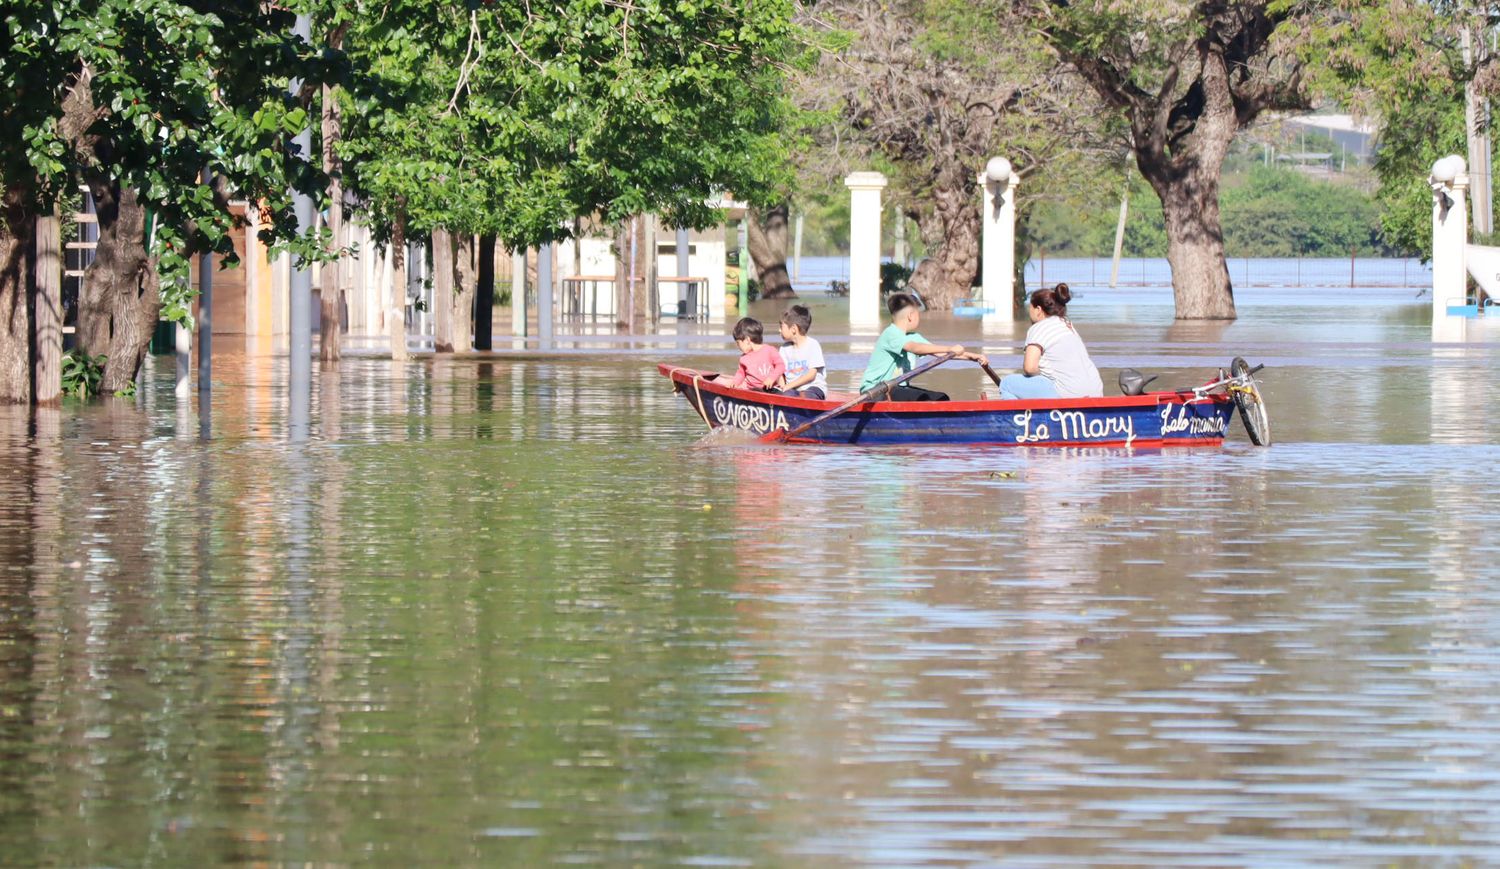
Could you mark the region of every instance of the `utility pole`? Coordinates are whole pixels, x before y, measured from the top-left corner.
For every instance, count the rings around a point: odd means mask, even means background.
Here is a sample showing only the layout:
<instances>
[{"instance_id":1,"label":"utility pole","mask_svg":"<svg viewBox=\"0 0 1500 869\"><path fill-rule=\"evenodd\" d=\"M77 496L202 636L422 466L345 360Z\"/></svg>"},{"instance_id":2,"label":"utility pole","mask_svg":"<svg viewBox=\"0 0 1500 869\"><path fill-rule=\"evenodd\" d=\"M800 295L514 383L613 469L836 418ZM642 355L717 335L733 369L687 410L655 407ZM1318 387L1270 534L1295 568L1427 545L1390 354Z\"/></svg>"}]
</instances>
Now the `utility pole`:
<instances>
[{"instance_id":1,"label":"utility pole","mask_svg":"<svg viewBox=\"0 0 1500 869\"><path fill-rule=\"evenodd\" d=\"M1122 253L1124 236L1128 214L1129 178L1127 173L1122 194L1114 242L1110 281L1109 285L1112 289L1117 287L1119 267Z\"/></svg>"},{"instance_id":2,"label":"utility pole","mask_svg":"<svg viewBox=\"0 0 1500 869\"><path fill-rule=\"evenodd\" d=\"M201 436L207 438L211 413L213 276L213 259L211 251L205 251L200 255L199 268L199 297L198 336L198 406ZM212 189L214 181L211 171L205 167L203 177L205 186Z\"/></svg>"},{"instance_id":3,"label":"utility pole","mask_svg":"<svg viewBox=\"0 0 1500 869\"><path fill-rule=\"evenodd\" d=\"M739 313L742 318L748 315L748 299L749 265L750 258L748 250L748 221L751 217L748 207L739 224L738 231L738 261L739 265L738 280L738 303Z\"/></svg>"},{"instance_id":4,"label":"utility pole","mask_svg":"<svg viewBox=\"0 0 1500 869\"><path fill-rule=\"evenodd\" d=\"M1471 80L1465 87L1465 111L1468 149L1469 190L1472 212L1472 229L1477 236L1488 236L1493 230L1493 220L1491 154L1489 135L1489 110L1487 101L1478 93ZM1461 42L1465 67L1471 70L1486 56L1487 48L1483 39L1479 40L1477 55L1470 30L1466 25L1461 31Z\"/></svg>"}]
</instances>

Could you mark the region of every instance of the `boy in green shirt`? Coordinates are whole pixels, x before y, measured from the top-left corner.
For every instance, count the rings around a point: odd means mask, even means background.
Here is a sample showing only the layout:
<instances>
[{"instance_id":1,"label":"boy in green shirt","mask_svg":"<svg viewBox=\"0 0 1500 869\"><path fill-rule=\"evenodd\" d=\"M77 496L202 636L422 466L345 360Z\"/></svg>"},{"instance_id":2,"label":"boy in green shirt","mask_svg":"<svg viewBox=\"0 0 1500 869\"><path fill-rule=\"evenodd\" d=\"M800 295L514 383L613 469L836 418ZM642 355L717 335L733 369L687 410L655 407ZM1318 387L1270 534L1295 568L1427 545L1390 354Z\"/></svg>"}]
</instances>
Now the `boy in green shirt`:
<instances>
[{"instance_id":1,"label":"boy in green shirt","mask_svg":"<svg viewBox=\"0 0 1500 869\"><path fill-rule=\"evenodd\" d=\"M954 358L974 361L984 365L989 364L985 355L967 352L961 344L946 346L931 344L917 330L920 320L920 305L915 297L906 293L895 293L888 297L887 304L892 316L892 323L880 335L861 383L860 391L865 392L879 384L914 369L916 356L955 353ZM947 394L908 385L899 385L890 390L889 401L949 401Z\"/></svg>"}]
</instances>

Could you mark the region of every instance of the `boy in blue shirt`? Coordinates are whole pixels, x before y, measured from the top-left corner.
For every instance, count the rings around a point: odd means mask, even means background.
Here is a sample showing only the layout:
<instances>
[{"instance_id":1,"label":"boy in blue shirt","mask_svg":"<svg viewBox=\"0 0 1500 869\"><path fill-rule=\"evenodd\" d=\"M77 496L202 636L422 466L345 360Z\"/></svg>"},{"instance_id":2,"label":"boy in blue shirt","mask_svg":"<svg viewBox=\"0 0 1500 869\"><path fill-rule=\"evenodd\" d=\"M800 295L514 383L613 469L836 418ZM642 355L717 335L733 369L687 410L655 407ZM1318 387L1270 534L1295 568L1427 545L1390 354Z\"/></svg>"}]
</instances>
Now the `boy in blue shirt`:
<instances>
[{"instance_id":1,"label":"boy in blue shirt","mask_svg":"<svg viewBox=\"0 0 1500 869\"><path fill-rule=\"evenodd\" d=\"M906 293L893 293L886 302L893 321L880 335L860 385L860 391L865 392L879 384L912 370L915 366L915 356L955 353L954 358L974 361L984 365L988 364L987 356L967 352L961 344L946 346L931 344L917 330L920 320L920 307L916 297ZM897 385L890 391L889 401L948 401L948 394L909 385Z\"/></svg>"}]
</instances>

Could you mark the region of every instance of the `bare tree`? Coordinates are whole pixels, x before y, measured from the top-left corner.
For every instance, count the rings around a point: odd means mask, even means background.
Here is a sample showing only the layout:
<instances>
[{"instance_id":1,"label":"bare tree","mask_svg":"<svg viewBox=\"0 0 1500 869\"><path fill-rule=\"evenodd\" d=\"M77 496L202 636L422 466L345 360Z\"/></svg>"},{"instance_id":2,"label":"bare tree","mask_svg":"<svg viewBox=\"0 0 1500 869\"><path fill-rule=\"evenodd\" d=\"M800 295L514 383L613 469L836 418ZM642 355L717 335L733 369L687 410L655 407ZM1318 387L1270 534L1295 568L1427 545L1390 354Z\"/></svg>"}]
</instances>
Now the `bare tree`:
<instances>
[{"instance_id":1,"label":"bare tree","mask_svg":"<svg viewBox=\"0 0 1500 869\"><path fill-rule=\"evenodd\" d=\"M1047 158L1072 140L1079 122L1088 120L1087 99L1079 101L1060 64L1049 56L1017 15L1002 7L977 16L971 5L945 0L824 0L809 7L804 22L814 33L847 34L847 48L824 52L818 68L798 81L803 108L841 116L841 123L828 124L816 133L822 150L813 158L813 171L840 172L882 163L893 169L892 199L905 203L905 215L916 222L929 252L910 282L931 307L945 309L968 295L979 274L980 207L977 177L989 158L1003 152L1025 175L1044 168Z\"/></svg>"}]
</instances>

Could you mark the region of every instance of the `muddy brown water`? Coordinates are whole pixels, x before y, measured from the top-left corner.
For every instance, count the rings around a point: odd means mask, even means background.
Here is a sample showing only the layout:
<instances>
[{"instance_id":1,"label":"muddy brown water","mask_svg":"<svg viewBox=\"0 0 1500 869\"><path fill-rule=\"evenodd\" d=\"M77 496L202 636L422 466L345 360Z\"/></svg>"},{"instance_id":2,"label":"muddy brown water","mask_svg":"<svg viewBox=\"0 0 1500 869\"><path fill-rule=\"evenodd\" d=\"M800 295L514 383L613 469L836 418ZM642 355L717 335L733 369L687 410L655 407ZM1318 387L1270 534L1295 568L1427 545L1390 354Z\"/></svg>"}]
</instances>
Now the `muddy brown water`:
<instances>
[{"instance_id":1,"label":"muddy brown water","mask_svg":"<svg viewBox=\"0 0 1500 869\"><path fill-rule=\"evenodd\" d=\"M393 364L357 356L316 378L310 442L287 442L283 358L226 354L218 362L209 438L173 402L168 365L152 368L140 401L0 417L0 865L272 864L826 866L1045 865L1483 865L1500 863L1500 549L1494 541L1497 343L1432 344L1420 301L1377 294L1325 304L1298 298L1245 299L1236 324L1175 325L1157 299L1082 299L1074 314L1108 380L1126 364L1193 384L1238 354L1268 364L1263 383L1278 443L1255 449L1237 426L1222 450L771 449L711 436L653 368L657 360L730 369L734 355L719 326L633 342L565 339L558 353ZM932 316L925 334L990 347L1001 365L1015 366L1019 328ZM836 387L853 385L873 337L824 332ZM933 375L938 388L978 393L982 376L972 367Z\"/></svg>"}]
</instances>

